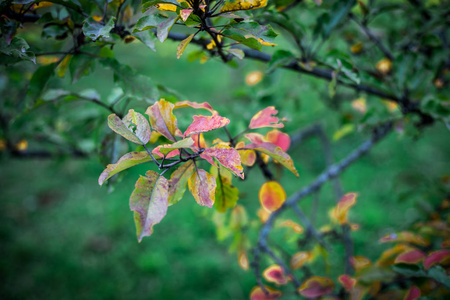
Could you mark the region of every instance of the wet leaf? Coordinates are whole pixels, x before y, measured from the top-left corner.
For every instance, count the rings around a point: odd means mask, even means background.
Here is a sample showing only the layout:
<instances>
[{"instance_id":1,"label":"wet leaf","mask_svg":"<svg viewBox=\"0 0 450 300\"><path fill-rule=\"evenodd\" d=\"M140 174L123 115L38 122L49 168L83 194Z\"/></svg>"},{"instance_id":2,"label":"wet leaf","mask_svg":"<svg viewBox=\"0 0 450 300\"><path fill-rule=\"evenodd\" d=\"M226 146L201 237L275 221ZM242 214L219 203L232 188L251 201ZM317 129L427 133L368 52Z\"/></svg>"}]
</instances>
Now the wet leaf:
<instances>
[{"instance_id":1,"label":"wet leaf","mask_svg":"<svg viewBox=\"0 0 450 300\"><path fill-rule=\"evenodd\" d=\"M251 129L253 129L265 127L273 127L280 128L284 127L284 124L280 123L278 122L280 122L279 118L275 117L275 116L278 112L273 105L260 111L252 117L249 127Z\"/></svg>"},{"instance_id":2,"label":"wet leaf","mask_svg":"<svg viewBox=\"0 0 450 300\"><path fill-rule=\"evenodd\" d=\"M199 205L203 206L212 207L215 201L216 179L210 174L204 170L200 169L193 173L188 182L189 188L190 191Z\"/></svg>"},{"instance_id":3,"label":"wet leaf","mask_svg":"<svg viewBox=\"0 0 450 300\"><path fill-rule=\"evenodd\" d=\"M109 115L108 120L108 126L114 131L120 135L128 140L133 142L137 144L144 145L148 143L150 139L151 133L150 127L146 118L141 114L136 112L132 109L130 109L127 115L121 120L117 115L113 114Z\"/></svg>"},{"instance_id":4,"label":"wet leaf","mask_svg":"<svg viewBox=\"0 0 450 300\"><path fill-rule=\"evenodd\" d=\"M152 159L149 154L145 150L140 152L131 152L124 155L114 164L109 164L106 168L101 174L98 180L99 185L102 185L103 183L114 175L124 170L136 165L147 162L151 161Z\"/></svg>"},{"instance_id":5,"label":"wet leaf","mask_svg":"<svg viewBox=\"0 0 450 300\"><path fill-rule=\"evenodd\" d=\"M278 182L274 181L266 181L261 187L259 193L259 199L262 207L268 212L272 212L280 208L286 199L286 194L282 186Z\"/></svg>"}]
</instances>

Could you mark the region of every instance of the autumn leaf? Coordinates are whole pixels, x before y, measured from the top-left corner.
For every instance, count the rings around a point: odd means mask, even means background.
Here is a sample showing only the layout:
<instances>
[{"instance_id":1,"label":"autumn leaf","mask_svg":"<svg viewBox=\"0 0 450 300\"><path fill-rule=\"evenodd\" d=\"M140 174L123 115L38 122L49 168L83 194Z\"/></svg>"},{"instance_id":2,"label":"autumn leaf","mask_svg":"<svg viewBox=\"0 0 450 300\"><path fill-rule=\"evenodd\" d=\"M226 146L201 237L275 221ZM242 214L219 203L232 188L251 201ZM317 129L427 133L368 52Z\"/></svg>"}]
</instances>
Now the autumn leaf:
<instances>
[{"instance_id":1,"label":"autumn leaf","mask_svg":"<svg viewBox=\"0 0 450 300\"><path fill-rule=\"evenodd\" d=\"M114 175L124 170L136 165L147 162L152 160L149 154L145 151L139 152L131 152L124 155L114 164L108 164L105 170L101 174L98 180L99 185L102 185L103 183Z\"/></svg>"},{"instance_id":2,"label":"autumn leaf","mask_svg":"<svg viewBox=\"0 0 450 300\"><path fill-rule=\"evenodd\" d=\"M357 284L357 280L356 279L351 277L347 274L343 274L345 275L340 275L338 278L338 282L344 287L347 292L351 292L356 285Z\"/></svg>"},{"instance_id":3,"label":"autumn leaf","mask_svg":"<svg viewBox=\"0 0 450 300\"><path fill-rule=\"evenodd\" d=\"M192 34L187 37L187 38L180 42L180 43L177 48L177 59L179 59L183 53L187 46L195 35L196 34Z\"/></svg>"},{"instance_id":4,"label":"autumn leaf","mask_svg":"<svg viewBox=\"0 0 450 300\"><path fill-rule=\"evenodd\" d=\"M430 267L431 267L436 264L448 263L450 260L450 250L442 249L444 250L439 250L431 252L425 259L423 263L424 266L427 271Z\"/></svg>"},{"instance_id":5,"label":"autumn leaf","mask_svg":"<svg viewBox=\"0 0 450 300\"><path fill-rule=\"evenodd\" d=\"M286 227L291 228L294 232L299 234L303 233L304 229L303 228L301 225L291 220L284 220L286 221L283 221L277 226L282 227Z\"/></svg>"},{"instance_id":6,"label":"autumn leaf","mask_svg":"<svg viewBox=\"0 0 450 300\"><path fill-rule=\"evenodd\" d=\"M290 264L291 268L295 270L296 269L301 268L304 264L310 260L311 256L310 252L302 251L294 254L291 258Z\"/></svg>"},{"instance_id":7,"label":"autumn leaf","mask_svg":"<svg viewBox=\"0 0 450 300\"><path fill-rule=\"evenodd\" d=\"M160 100L151 106L147 109L146 113L149 117L152 128L157 131L170 140L176 142L175 136L179 130L177 126L177 120L173 113L174 105L164 99L160 99Z\"/></svg>"},{"instance_id":8,"label":"autumn leaf","mask_svg":"<svg viewBox=\"0 0 450 300\"><path fill-rule=\"evenodd\" d=\"M254 150L238 150L239 155L241 160L241 164L247 166L253 166L256 160L256 154ZM235 149L245 148L245 143L242 141L241 141L236 144Z\"/></svg>"},{"instance_id":9,"label":"autumn leaf","mask_svg":"<svg viewBox=\"0 0 450 300\"><path fill-rule=\"evenodd\" d=\"M173 172L169 181L168 182L168 202L169 206L175 204L181 200L185 192L188 181L192 175L194 171L194 165L192 161L188 161L181 166Z\"/></svg>"},{"instance_id":10,"label":"autumn leaf","mask_svg":"<svg viewBox=\"0 0 450 300\"><path fill-rule=\"evenodd\" d=\"M243 136L250 141L252 143L256 144L260 144L266 142L268 142L265 137L261 134L257 133L248 133Z\"/></svg>"},{"instance_id":11,"label":"autumn leaf","mask_svg":"<svg viewBox=\"0 0 450 300\"><path fill-rule=\"evenodd\" d=\"M130 109L127 115L121 120L117 115L113 114L109 115L108 120L108 126L114 131L123 137L137 144L144 145L148 143L150 139L151 131L148 122L143 115Z\"/></svg>"},{"instance_id":12,"label":"autumn leaf","mask_svg":"<svg viewBox=\"0 0 450 300\"><path fill-rule=\"evenodd\" d=\"M405 242L418 245L421 246L427 246L429 245L429 241L425 239L421 236L411 232L405 231L398 233L394 233L383 236L379 241L380 243L393 242Z\"/></svg>"},{"instance_id":13,"label":"autumn leaf","mask_svg":"<svg viewBox=\"0 0 450 300\"><path fill-rule=\"evenodd\" d=\"M226 176L221 175L226 171L218 167L218 176L216 176L216 184L215 201L214 206L218 212L226 212L227 208L233 208L236 204L239 198L239 190L231 184L231 179Z\"/></svg>"},{"instance_id":14,"label":"autumn leaf","mask_svg":"<svg viewBox=\"0 0 450 300\"><path fill-rule=\"evenodd\" d=\"M213 114L217 112L212 108L210 104L206 102L200 103L199 103L186 100L184 101L180 101L175 103L174 109L180 108L189 107L196 109L204 109L209 111Z\"/></svg>"},{"instance_id":15,"label":"autumn leaf","mask_svg":"<svg viewBox=\"0 0 450 300\"><path fill-rule=\"evenodd\" d=\"M289 149L291 141L289 135L278 130L278 129L274 129L266 133L265 138L266 141L278 146L285 152Z\"/></svg>"},{"instance_id":16,"label":"autumn leaf","mask_svg":"<svg viewBox=\"0 0 450 300\"><path fill-rule=\"evenodd\" d=\"M170 158L180 154L179 149L186 148L192 148L194 145L194 140L190 138L186 138L186 139L181 140L172 144L162 145L158 146L151 152L161 157Z\"/></svg>"},{"instance_id":17,"label":"autumn leaf","mask_svg":"<svg viewBox=\"0 0 450 300\"><path fill-rule=\"evenodd\" d=\"M245 251L240 251L238 255L238 262L240 267L244 270L248 270L249 266L249 262L247 254Z\"/></svg>"},{"instance_id":18,"label":"autumn leaf","mask_svg":"<svg viewBox=\"0 0 450 300\"><path fill-rule=\"evenodd\" d=\"M421 250L417 249L409 249L402 253L397 256L394 261L395 264L403 263L404 264L417 264L422 261L423 261L426 256Z\"/></svg>"},{"instance_id":19,"label":"autumn leaf","mask_svg":"<svg viewBox=\"0 0 450 300\"><path fill-rule=\"evenodd\" d=\"M259 199L262 207L268 212L272 212L280 208L286 199L286 194L282 186L278 182L274 181L266 181L261 187L259 193Z\"/></svg>"},{"instance_id":20,"label":"autumn leaf","mask_svg":"<svg viewBox=\"0 0 450 300\"><path fill-rule=\"evenodd\" d=\"M168 18L159 24L157 28L157 36L160 42L163 43L167 38L169 32L179 17L180 16L175 15Z\"/></svg>"},{"instance_id":21,"label":"autumn leaf","mask_svg":"<svg viewBox=\"0 0 450 300\"><path fill-rule=\"evenodd\" d=\"M231 147L224 145L220 144L206 149L199 155L213 165L215 165L213 158L217 159L218 162L223 166L228 169L233 173L243 179L244 179L243 169L238 151Z\"/></svg>"},{"instance_id":22,"label":"autumn leaf","mask_svg":"<svg viewBox=\"0 0 450 300\"><path fill-rule=\"evenodd\" d=\"M221 11L222 13L243 10L251 10L261 8L266 6L267 4L267 0L238 0L236 1L230 2L226 2L224 6L222 7Z\"/></svg>"},{"instance_id":23,"label":"autumn leaf","mask_svg":"<svg viewBox=\"0 0 450 300\"><path fill-rule=\"evenodd\" d=\"M267 286L265 286L265 288L268 293L266 296L266 294L260 286L255 286L252 290L250 294L250 300L273 300L281 298L282 294L282 292Z\"/></svg>"},{"instance_id":24,"label":"autumn leaf","mask_svg":"<svg viewBox=\"0 0 450 300\"><path fill-rule=\"evenodd\" d=\"M372 265L371 261L367 258L363 256L354 256L350 258L350 262L356 272Z\"/></svg>"},{"instance_id":25,"label":"autumn leaf","mask_svg":"<svg viewBox=\"0 0 450 300\"><path fill-rule=\"evenodd\" d=\"M143 237L152 235L153 230L153 226L161 221L167 212L168 204L168 182L164 177L153 171L147 171L146 175L140 177L136 183L135 188L130 198L130 209L134 212L134 216L138 239L140 243Z\"/></svg>"},{"instance_id":26,"label":"autumn leaf","mask_svg":"<svg viewBox=\"0 0 450 300\"><path fill-rule=\"evenodd\" d=\"M194 120L184 133L184 138L193 134L206 132L223 127L229 124L230 120L224 117L219 116L216 112L211 116L207 116L197 115L193 116Z\"/></svg>"},{"instance_id":27,"label":"autumn leaf","mask_svg":"<svg viewBox=\"0 0 450 300\"><path fill-rule=\"evenodd\" d=\"M193 11L193 9L184 9L180 11L180 16L185 23L186 21Z\"/></svg>"},{"instance_id":28,"label":"autumn leaf","mask_svg":"<svg viewBox=\"0 0 450 300\"><path fill-rule=\"evenodd\" d=\"M272 282L278 285L284 285L288 283L289 279L286 275L282 267L278 265L273 265L264 270L263 275L263 276L267 281Z\"/></svg>"},{"instance_id":29,"label":"autumn leaf","mask_svg":"<svg viewBox=\"0 0 450 300\"><path fill-rule=\"evenodd\" d=\"M298 177L299 177L299 175L293 163L293 161L290 156L286 153L279 147L273 144L268 142L263 142L265 143L255 144L253 143L245 146L245 148L237 149L240 150L242 149L247 150L256 150L266 154L273 158L273 159L277 161L284 166Z\"/></svg>"},{"instance_id":30,"label":"autumn leaf","mask_svg":"<svg viewBox=\"0 0 450 300\"><path fill-rule=\"evenodd\" d=\"M357 198L357 193L348 193L341 197L341 198L331 214L332 219L342 225L348 223L347 216L349 210L352 206L356 204Z\"/></svg>"},{"instance_id":31,"label":"autumn leaf","mask_svg":"<svg viewBox=\"0 0 450 300\"><path fill-rule=\"evenodd\" d=\"M313 276L306 280L298 290L299 293L303 296L310 299L315 298L321 297L332 292L334 288L334 281L329 278L325 277Z\"/></svg>"},{"instance_id":32,"label":"autumn leaf","mask_svg":"<svg viewBox=\"0 0 450 300\"><path fill-rule=\"evenodd\" d=\"M212 207L215 201L216 179L210 174L204 170L200 169L193 173L188 182L189 188L190 191L199 205L203 206Z\"/></svg>"},{"instance_id":33,"label":"autumn leaf","mask_svg":"<svg viewBox=\"0 0 450 300\"><path fill-rule=\"evenodd\" d=\"M275 108L274 106L270 106L260 111L253 116L250 123L249 128L252 129L260 128L265 127L275 127L280 128L284 127L284 124L278 122L280 122L280 121L278 117L274 117L278 112Z\"/></svg>"},{"instance_id":34,"label":"autumn leaf","mask_svg":"<svg viewBox=\"0 0 450 300\"><path fill-rule=\"evenodd\" d=\"M403 299L406 300L413 300L417 299L421 297L421 292L419 288L416 286L414 285L410 287L406 293Z\"/></svg>"}]
</instances>

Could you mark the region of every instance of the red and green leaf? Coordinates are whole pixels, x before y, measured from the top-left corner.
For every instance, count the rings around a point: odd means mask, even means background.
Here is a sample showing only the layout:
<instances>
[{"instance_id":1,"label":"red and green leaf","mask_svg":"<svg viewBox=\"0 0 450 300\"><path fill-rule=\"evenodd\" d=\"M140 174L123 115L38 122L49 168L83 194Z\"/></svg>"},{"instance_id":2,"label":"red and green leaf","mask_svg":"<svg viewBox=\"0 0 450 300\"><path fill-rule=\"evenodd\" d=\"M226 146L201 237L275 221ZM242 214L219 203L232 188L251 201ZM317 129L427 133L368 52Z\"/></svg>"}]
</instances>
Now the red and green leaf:
<instances>
[{"instance_id":1,"label":"red and green leaf","mask_svg":"<svg viewBox=\"0 0 450 300\"><path fill-rule=\"evenodd\" d=\"M169 192L168 201L168 205L172 205L180 201L185 193L187 184L194 171L194 165L192 161L188 161L179 167L173 172L169 181L168 182L168 194Z\"/></svg>"},{"instance_id":2,"label":"red and green leaf","mask_svg":"<svg viewBox=\"0 0 450 300\"><path fill-rule=\"evenodd\" d=\"M444 250L438 250L430 253L425 259L423 263L424 266L427 270L434 265L437 264L447 263L450 262L450 250L442 249Z\"/></svg>"},{"instance_id":3,"label":"red and green leaf","mask_svg":"<svg viewBox=\"0 0 450 300\"><path fill-rule=\"evenodd\" d=\"M403 300L413 300L417 299L421 297L421 293L419 288L416 286L414 285L409 288L404 297Z\"/></svg>"},{"instance_id":4,"label":"red and green leaf","mask_svg":"<svg viewBox=\"0 0 450 300\"><path fill-rule=\"evenodd\" d=\"M216 112L209 103L205 102L201 103L194 102L186 100L184 101L180 101L174 104L174 109L182 108L186 107L190 107L196 109L204 109L209 111L213 114L216 113Z\"/></svg>"},{"instance_id":5,"label":"red and green leaf","mask_svg":"<svg viewBox=\"0 0 450 300\"><path fill-rule=\"evenodd\" d=\"M421 250L417 249L410 249L398 255L393 263L397 264L401 263L406 264L417 264L422 261L423 261L426 256Z\"/></svg>"},{"instance_id":6,"label":"red and green leaf","mask_svg":"<svg viewBox=\"0 0 450 300\"><path fill-rule=\"evenodd\" d=\"M108 120L108 124L111 129L123 137L137 144L144 145L148 143L150 139L151 133L150 127L148 122L142 114L136 112L132 109L130 109L127 115L121 120L117 115L113 114L109 115Z\"/></svg>"},{"instance_id":7,"label":"red and green leaf","mask_svg":"<svg viewBox=\"0 0 450 300\"><path fill-rule=\"evenodd\" d=\"M153 226L161 221L167 212L168 204L168 182L164 177L153 171L147 171L146 175L140 177L136 183L135 188L130 198L130 208L134 213L137 235L139 241L140 243L143 237L152 235L153 230Z\"/></svg>"},{"instance_id":8,"label":"red and green leaf","mask_svg":"<svg viewBox=\"0 0 450 300\"><path fill-rule=\"evenodd\" d=\"M209 148L207 148L199 155L213 165L215 165L213 158L217 159L218 162L233 173L243 179L244 179L243 168L241 164L241 160L239 154L237 150L231 147L224 145L219 144Z\"/></svg>"},{"instance_id":9,"label":"red and green leaf","mask_svg":"<svg viewBox=\"0 0 450 300\"><path fill-rule=\"evenodd\" d=\"M249 128L252 129L260 128L265 127L273 127L280 128L284 127L284 124L280 123L280 119L279 118L274 116L278 113L274 106L270 106L260 111L253 116L250 123Z\"/></svg>"},{"instance_id":10,"label":"red and green leaf","mask_svg":"<svg viewBox=\"0 0 450 300\"><path fill-rule=\"evenodd\" d=\"M188 149L193 147L194 145L194 140L190 138L186 138L186 139L181 140L172 144L162 145L158 146L151 152L161 157L162 157L170 158L180 154L179 149L183 149L184 148Z\"/></svg>"},{"instance_id":11,"label":"red and green leaf","mask_svg":"<svg viewBox=\"0 0 450 300\"><path fill-rule=\"evenodd\" d=\"M168 139L174 142L176 141L175 136L181 134L177 126L177 119L173 113L174 105L164 99L161 99L147 109L146 113L149 117L152 128L156 131L160 133Z\"/></svg>"},{"instance_id":12,"label":"red and green leaf","mask_svg":"<svg viewBox=\"0 0 450 300\"><path fill-rule=\"evenodd\" d=\"M188 182L189 188L190 191L199 205L203 206L212 207L215 201L216 179L210 174L204 170L200 169L193 173Z\"/></svg>"},{"instance_id":13,"label":"red and green leaf","mask_svg":"<svg viewBox=\"0 0 450 300\"><path fill-rule=\"evenodd\" d=\"M261 287L257 286L252 289L252 290L250 294L250 300L273 300L281 298L282 294L282 292L267 286L264 286L266 291L267 291L267 295Z\"/></svg>"},{"instance_id":14,"label":"red and green leaf","mask_svg":"<svg viewBox=\"0 0 450 300\"><path fill-rule=\"evenodd\" d=\"M282 267L278 265L273 265L269 267L263 272L263 276L267 281L275 283L278 285L284 285L288 283L289 279L289 278L285 273Z\"/></svg>"},{"instance_id":15,"label":"red and green leaf","mask_svg":"<svg viewBox=\"0 0 450 300\"><path fill-rule=\"evenodd\" d=\"M342 285L347 292L351 292L353 290L357 283L357 280L347 274L343 274L345 275L340 275L338 278L338 282Z\"/></svg>"},{"instance_id":16,"label":"red and green leaf","mask_svg":"<svg viewBox=\"0 0 450 300\"><path fill-rule=\"evenodd\" d=\"M334 290L334 283L332 279L325 277L313 276L305 281L302 285L298 290L301 295L308 299L321 297L330 293Z\"/></svg>"},{"instance_id":17,"label":"red and green leaf","mask_svg":"<svg viewBox=\"0 0 450 300\"><path fill-rule=\"evenodd\" d=\"M136 165L147 162L151 161L152 159L149 154L145 150L140 152L131 152L124 155L114 164L109 164L106 168L101 174L98 180L99 185L102 185L103 183L114 175L124 170Z\"/></svg>"}]
</instances>

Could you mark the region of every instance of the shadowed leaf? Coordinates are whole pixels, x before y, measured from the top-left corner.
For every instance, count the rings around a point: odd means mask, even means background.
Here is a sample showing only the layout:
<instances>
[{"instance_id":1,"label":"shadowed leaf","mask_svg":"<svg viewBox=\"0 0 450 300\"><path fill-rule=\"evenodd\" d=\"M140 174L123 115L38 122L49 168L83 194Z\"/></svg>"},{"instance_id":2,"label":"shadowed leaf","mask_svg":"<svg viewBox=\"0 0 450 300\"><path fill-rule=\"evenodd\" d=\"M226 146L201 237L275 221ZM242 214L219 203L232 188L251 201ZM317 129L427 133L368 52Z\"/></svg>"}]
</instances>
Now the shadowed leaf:
<instances>
[{"instance_id":1,"label":"shadowed leaf","mask_svg":"<svg viewBox=\"0 0 450 300\"><path fill-rule=\"evenodd\" d=\"M179 59L183 53L187 46L190 42L194 36L196 34L192 34L187 37L187 38L180 42L180 43L177 48L177 59Z\"/></svg>"},{"instance_id":2,"label":"shadowed leaf","mask_svg":"<svg viewBox=\"0 0 450 300\"><path fill-rule=\"evenodd\" d=\"M117 115L113 114L109 115L108 120L108 124L111 129L123 137L137 144L144 145L148 143L150 139L151 133L150 127L145 117L139 113L136 112L132 109L130 109L127 115L121 120Z\"/></svg>"},{"instance_id":3,"label":"shadowed leaf","mask_svg":"<svg viewBox=\"0 0 450 300\"><path fill-rule=\"evenodd\" d=\"M96 40L101 37L103 37L108 38L110 32L113 28L115 24L115 17L110 18L108 22L107 23L103 25L100 23L96 21L91 17L85 21L82 28L84 35L90 38L95 41Z\"/></svg>"},{"instance_id":4,"label":"shadowed leaf","mask_svg":"<svg viewBox=\"0 0 450 300\"><path fill-rule=\"evenodd\" d=\"M429 241L418 235L411 232L404 231L399 233L394 233L386 235L379 240L379 242L383 243L390 242L404 242L414 244L421 246L427 246L429 245Z\"/></svg>"},{"instance_id":5,"label":"shadowed leaf","mask_svg":"<svg viewBox=\"0 0 450 300\"><path fill-rule=\"evenodd\" d=\"M242 10L249 10L261 8L266 6L267 4L267 0L238 0L236 1L230 2L226 2L224 6L222 7L221 12L230 12Z\"/></svg>"},{"instance_id":6,"label":"shadowed leaf","mask_svg":"<svg viewBox=\"0 0 450 300\"><path fill-rule=\"evenodd\" d=\"M409 288L404 297L403 300L414 300L420 298L421 294L420 289L416 286L414 285Z\"/></svg>"},{"instance_id":7,"label":"shadowed leaf","mask_svg":"<svg viewBox=\"0 0 450 300\"><path fill-rule=\"evenodd\" d=\"M397 256L394 262L396 264L402 263L407 264L416 264L422 261L423 261L426 256L425 255L421 250L415 249L411 249L404 252Z\"/></svg>"},{"instance_id":8,"label":"shadowed leaf","mask_svg":"<svg viewBox=\"0 0 450 300\"><path fill-rule=\"evenodd\" d=\"M189 161L185 163L172 173L171 177L168 183L168 194L169 192L168 201L168 205L173 205L181 200L186 190L186 186L190 177L191 177L194 171L194 165L192 161Z\"/></svg>"},{"instance_id":9,"label":"shadowed leaf","mask_svg":"<svg viewBox=\"0 0 450 300\"><path fill-rule=\"evenodd\" d=\"M432 266L436 264L438 264L445 263L450 261L450 250L444 250L438 250L430 253L425 259L423 264L425 268L427 270Z\"/></svg>"},{"instance_id":10,"label":"shadowed leaf","mask_svg":"<svg viewBox=\"0 0 450 300\"><path fill-rule=\"evenodd\" d=\"M157 36L160 42L163 43L167 38L169 32L172 27L175 23L179 16L175 15L168 18L159 24L157 28Z\"/></svg>"},{"instance_id":11,"label":"shadowed leaf","mask_svg":"<svg viewBox=\"0 0 450 300\"><path fill-rule=\"evenodd\" d=\"M290 262L290 265L292 269L296 269L300 268L307 262L308 262L311 257L310 253L305 251L300 251L302 252L298 252L293 255Z\"/></svg>"},{"instance_id":12,"label":"shadowed leaf","mask_svg":"<svg viewBox=\"0 0 450 300\"><path fill-rule=\"evenodd\" d=\"M226 176L222 176L223 170L220 168L218 168L218 176L216 176L216 184L215 201L214 206L218 212L226 212L227 208L233 208L236 204L239 198L239 190L233 186L230 179Z\"/></svg>"},{"instance_id":13,"label":"shadowed leaf","mask_svg":"<svg viewBox=\"0 0 450 300\"><path fill-rule=\"evenodd\" d=\"M252 290L250 294L250 300L273 300L281 298L282 294L282 292L274 289L267 286L265 286L265 288L268 293L266 296L265 292L264 292L261 287L257 286L252 289Z\"/></svg>"},{"instance_id":14,"label":"shadowed leaf","mask_svg":"<svg viewBox=\"0 0 450 300\"><path fill-rule=\"evenodd\" d=\"M340 275L338 278L338 282L344 287L347 292L351 292L356 285L357 284L357 280L356 279L351 277L347 274L343 274L345 275Z\"/></svg>"}]
</instances>

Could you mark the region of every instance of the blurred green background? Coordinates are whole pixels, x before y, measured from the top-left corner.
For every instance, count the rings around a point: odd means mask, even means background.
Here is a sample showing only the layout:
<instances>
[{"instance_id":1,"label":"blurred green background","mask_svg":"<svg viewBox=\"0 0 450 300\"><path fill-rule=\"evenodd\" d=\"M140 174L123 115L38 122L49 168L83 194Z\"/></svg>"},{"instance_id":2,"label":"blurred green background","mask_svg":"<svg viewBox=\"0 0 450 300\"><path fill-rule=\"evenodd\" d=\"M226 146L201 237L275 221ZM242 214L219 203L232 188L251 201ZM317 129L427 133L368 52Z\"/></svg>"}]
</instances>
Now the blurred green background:
<instances>
[{"instance_id":1,"label":"blurred green background","mask_svg":"<svg viewBox=\"0 0 450 300\"><path fill-rule=\"evenodd\" d=\"M217 242L212 210L198 206L188 192L180 203L169 208L167 215L161 223L155 226L153 235L138 244L133 219L127 202L139 174L144 174L148 164L125 171L109 194L108 187L98 187L97 180L105 165L97 158L41 160L37 159L17 159L3 156L0 166L0 299L247 299L255 281L253 273L239 268L236 253L229 253L230 240ZM117 59L180 93L183 100L211 103L221 114L231 119L230 132L238 134L257 111L273 104L287 120L285 131L293 136L301 128L313 123L321 124L331 138L349 119L355 124L363 117L351 107L351 101L361 96L366 96L369 111L376 111L388 119L389 113L378 99L338 87L338 96L330 100L327 82L283 70L267 74L265 65L249 61L242 62L236 70L214 60L204 63L186 61L190 51L196 51L195 46L190 47L180 60L176 60L176 43L168 41L154 53L137 42L117 46L114 50ZM395 132L347 170L341 177L344 190L358 192L359 199L350 216L352 222L360 224L361 229L354 233L356 254L375 259L387 247L376 242L383 235L405 229L443 199L441 191L435 188L449 171L450 142L447 129L441 124L436 124L420 135L409 132L408 125L403 132ZM289 195L311 182L325 167L322 148L317 138L312 137L297 145L293 145L289 151L300 174L300 179L287 172L272 168ZM250 220L257 220L256 212L259 207L257 193L264 180L257 168L249 172L247 181L233 180L241 192L239 203L246 207ZM70 87L74 92L95 87L104 100L114 87L111 72L98 66L95 72ZM344 157L368 136L368 131L356 125L352 132L337 140L332 140L333 154L336 160ZM330 186L325 185L319 195L318 227L328 224L328 211L335 201ZM105 115L99 122L104 132L108 132L106 121L107 112L87 102L75 102L56 108L64 115L76 116L77 112L91 109L101 111ZM338 246L328 259L330 277L342 273L342 260ZM275 229L273 239L283 244L292 254L296 250L295 244L285 231ZM263 71L264 79L253 87L245 84L245 76L252 71ZM301 201L302 209L309 215L312 196ZM132 103L132 107L141 112L145 111L147 103ZM254 246L258 226L248 232ZM30 113L30 118L38 118L43 111L37 110ZM178 115L184 127L191 117ZM324 275L321 263L317 263L317 269ZM272 263L266 259L264 267ZM30 148L37 147L30 141ZM95 144L84 147L99 147Z\"/></svg>"}]
</instances>

